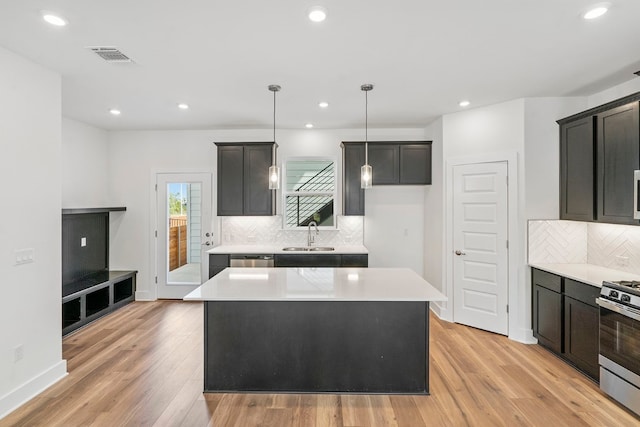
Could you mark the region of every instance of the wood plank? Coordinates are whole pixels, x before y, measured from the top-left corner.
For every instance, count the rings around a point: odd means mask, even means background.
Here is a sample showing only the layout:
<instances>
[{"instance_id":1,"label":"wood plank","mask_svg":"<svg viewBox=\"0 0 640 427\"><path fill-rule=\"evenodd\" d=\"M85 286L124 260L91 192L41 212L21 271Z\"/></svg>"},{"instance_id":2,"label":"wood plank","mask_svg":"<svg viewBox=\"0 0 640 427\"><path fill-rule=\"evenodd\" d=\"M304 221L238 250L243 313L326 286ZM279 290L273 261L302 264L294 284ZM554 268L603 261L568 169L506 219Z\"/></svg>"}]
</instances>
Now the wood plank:
<instances>
[{"instance_id":1,"label":"wood plank","mask_svg":"<svg viewBox=\"0 0 640 427\"><path fill-rule=\"evenodd\" d=\"M302 394L203 394L203 304L178 301L152 302L134 302L63 339L63 356L67 359L69 375L0 421L0 426L112 426L116 425L157 426L308 426L312 427L379 426L614 426L640 426L640 419L602 393L596 384L540 346L517 343L501 336L460 325L448 323L431 316L430 396Z\"/></svg>"}]
</instances>

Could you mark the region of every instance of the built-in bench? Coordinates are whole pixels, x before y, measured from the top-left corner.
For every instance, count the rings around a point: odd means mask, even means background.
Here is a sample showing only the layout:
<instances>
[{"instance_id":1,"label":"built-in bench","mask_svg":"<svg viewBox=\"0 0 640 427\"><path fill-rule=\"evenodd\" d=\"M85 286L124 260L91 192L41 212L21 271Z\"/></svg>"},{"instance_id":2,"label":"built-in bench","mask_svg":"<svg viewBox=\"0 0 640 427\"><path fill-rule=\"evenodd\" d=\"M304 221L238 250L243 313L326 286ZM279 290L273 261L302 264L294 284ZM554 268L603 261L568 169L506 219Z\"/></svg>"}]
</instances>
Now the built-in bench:
<instances>
[{"instance_id":1,"label":"built-in bench","mask_svg":"<svg viewBox=\"0 0 640 427\"><path fill-rule=\"evenodd\" d=\"M63 336L119 308L135 299L136 281L137 270L109 271L109 213L127 210L123 207L107 208L62 209L62 332Z\"/></svg>"}]
</instances>

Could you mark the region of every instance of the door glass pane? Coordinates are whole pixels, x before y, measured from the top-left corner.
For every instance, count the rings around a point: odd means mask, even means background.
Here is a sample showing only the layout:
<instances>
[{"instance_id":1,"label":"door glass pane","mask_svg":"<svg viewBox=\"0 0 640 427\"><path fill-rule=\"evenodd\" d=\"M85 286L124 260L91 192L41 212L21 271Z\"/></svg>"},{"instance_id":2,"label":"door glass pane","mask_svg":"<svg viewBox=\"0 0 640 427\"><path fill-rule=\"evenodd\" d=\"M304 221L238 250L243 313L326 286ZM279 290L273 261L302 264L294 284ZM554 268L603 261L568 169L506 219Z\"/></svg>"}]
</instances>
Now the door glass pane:
<instances>
[{"instance_id":1,"label":"door glass pane","mask_svg":"<svg viewBox=\"0 0 640 427\"><path fill-rule=\"evenodd\" d=\"M201 283L201 253L202 243L201 239L202 233L201 208L201 183L168 183L167 188L167 246L167 284L185 284L192 285Z\"/></svg>"}]
</instances>

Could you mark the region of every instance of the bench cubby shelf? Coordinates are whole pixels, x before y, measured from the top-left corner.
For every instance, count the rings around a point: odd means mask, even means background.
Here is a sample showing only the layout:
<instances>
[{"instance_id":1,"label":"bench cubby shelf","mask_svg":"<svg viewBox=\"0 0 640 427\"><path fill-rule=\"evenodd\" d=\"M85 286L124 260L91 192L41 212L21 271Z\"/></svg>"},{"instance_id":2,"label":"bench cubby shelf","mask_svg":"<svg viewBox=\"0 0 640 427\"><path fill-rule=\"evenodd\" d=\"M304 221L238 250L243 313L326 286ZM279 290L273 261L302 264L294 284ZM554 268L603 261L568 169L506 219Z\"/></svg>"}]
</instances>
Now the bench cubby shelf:
<instances>
[{"instance_id":1,"label":"bench cubby shelf","mask_svg":"<svg viewBox=\"0 0 640 427\"><path fill-rule=\"evenodd\" d=\"M104 271L96 274L63 287L62 310L62 332L63 336L109 313L134 300L135 296L137 271Z\"/></svg>"}]
</instances>

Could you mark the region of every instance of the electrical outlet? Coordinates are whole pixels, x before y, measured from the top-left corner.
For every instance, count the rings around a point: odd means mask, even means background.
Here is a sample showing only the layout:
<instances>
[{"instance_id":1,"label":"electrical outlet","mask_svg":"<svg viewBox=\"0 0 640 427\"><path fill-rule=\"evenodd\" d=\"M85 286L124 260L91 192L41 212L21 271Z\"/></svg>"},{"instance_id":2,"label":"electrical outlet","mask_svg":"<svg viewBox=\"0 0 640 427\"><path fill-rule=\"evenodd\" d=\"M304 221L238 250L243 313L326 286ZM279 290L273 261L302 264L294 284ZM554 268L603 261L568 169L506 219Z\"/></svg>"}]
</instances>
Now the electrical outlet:
<instances>
[{"instance_id":1,"label":"electrical outlet","mask_svg":"<svg viewBox=\"0 0 640 427\"><path fill-rule=\"evenodd\" d=\"M22 344L20 344L14 348L14 363L19 361L23 359L24 357L24 348Z\"/></svg>"},{"instance_id":2,"label":"electrical outlet","mask_svg":"<svg viewBox=\"0 0 640 427\"><path fill-rule=\"evenodd\" d=\"M623 267L625 267L629 265L629 258L626 256L618 255L620 256L616 256L616 265Z\"/></svg>"},{"instance_id":3,"label":"electrical outlet","mask_svg":"<svg viewBox=\"0 0 640 427\"><path fill-rule=\"evenodd\" d=\"M82 237L81 240L80 245L81 243L81 247L86 247L87 243L87 239L86 237Z\"/></svg>"}]
</instances>

